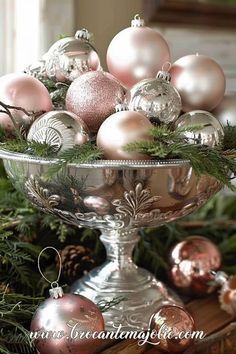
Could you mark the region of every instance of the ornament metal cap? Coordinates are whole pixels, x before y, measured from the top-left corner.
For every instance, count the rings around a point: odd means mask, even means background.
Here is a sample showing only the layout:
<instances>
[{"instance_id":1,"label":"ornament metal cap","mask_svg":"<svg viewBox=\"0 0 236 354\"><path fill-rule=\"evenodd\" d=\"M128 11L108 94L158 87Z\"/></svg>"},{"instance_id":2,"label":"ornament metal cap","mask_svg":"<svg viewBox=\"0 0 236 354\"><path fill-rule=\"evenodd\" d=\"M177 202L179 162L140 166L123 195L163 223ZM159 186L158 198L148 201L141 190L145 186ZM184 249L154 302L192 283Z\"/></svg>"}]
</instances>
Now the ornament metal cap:
<instances>
[{"instance_id":1,"label":"ornament metal cap","mask_svg":"<svg viewBox=\"0 0 236 354\"><path fill-rule=\"evenodd\" d=\"M88 30L84 28L83 29L77 30L76 35L75 33L75 38L78 39L84 39L85 41L89 41L91 36Z\"/></svg>"},{"instance_id":2,"label":"ornament metal cap","mask_svg":"<svg viewBox=\"0 0 236 354\"><path fill-rule=\"evenodd\" d=\"M225 272L221 271L216 272L212 271L211 273L214 277L215 282L220 285L223 286L228 280L228 276Z\"/></svg>"},{"instance_id":3,"label":"ornament metal cap","mask_svg":"<svg viewBox=\"0 0 236 354\"><path fill-rule=\"evenodd\" d=\"M124 103L119 103L121 104L117 104L115 107L115 110L116 112L127 111L129 110L128 105Z\"/></svg>"},{"instance_id":4,"label":"ornament metal cap","mask_svg":"<svg viewBox=\"0 0 236 354\"><path fill-rule=\"evenodd\" d=\"M133 17L135 18L131 21L131 27L144 27L145 25L144 19L141 18L139 14L137 14Z\"/></svg>"},{"instance_id":5,"label":"ornament metal cap","mask_svg":"<svg viewBox=\"0 0 236 354\"><path fill-rule=\"evenodd\" d=\"M171 67L171 63L169 62L167 62L163 64L162 69L163 70L158 71L156 78L164 81L169 82L171 81L171 73L170 75L169 71Z\"/></svg>"},{"instance_id":6,"label":"ornament metal cap","mask_svg":"<svg viewBox=\"0 0 236 354\"><path fill-rule=\"evenodd\" d=\"M52 283L51 287L52 285L52 287L49 291L50 297L54 299L57 299L63 297L64 293L62 288L57 284L59 283ZM55 288L54 286L55 284Z\"/></svg>"}]
</instances>

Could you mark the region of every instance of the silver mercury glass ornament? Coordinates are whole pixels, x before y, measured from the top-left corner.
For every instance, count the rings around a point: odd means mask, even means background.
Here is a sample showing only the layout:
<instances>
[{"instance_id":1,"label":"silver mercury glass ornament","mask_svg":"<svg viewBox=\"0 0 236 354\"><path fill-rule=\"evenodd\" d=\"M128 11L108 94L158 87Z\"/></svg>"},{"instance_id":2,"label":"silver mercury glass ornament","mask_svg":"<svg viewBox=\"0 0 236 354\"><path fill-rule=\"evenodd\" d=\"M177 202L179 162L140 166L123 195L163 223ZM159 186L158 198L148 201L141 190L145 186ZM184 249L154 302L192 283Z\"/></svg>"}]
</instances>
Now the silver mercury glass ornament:
<instances>
[{"instance_id":1,"label":"silver mercury glass ornament","mask_svg":"<svg viewBox=\"0 0 236 354\"><path fill-rule=\"evenodd\" d=\"M27 138L28 141L33 141L41 143L46 143L53 147L54 151L57 152L65 150L73 147L76 145L81 145L89 141L89 136L88 129L86 125L79 117L74 114L70 112L64 111L51 111L40 116L32 125L29 131Z\"/></svg>"},{"instance_id":2,"label":"silver mercury glass ornament","mask_svg":"<svg viewBox=\"0 0 236 354\"><path fill-rule=\"evenodd\" d=\"M213 147L222 143L224 135L224 131L222 126L220 122L209 112L200 110L188 112L179 117L175 123L175 127L183 127L189 128L187 127L199 126L199 129L195 130L194 132L190 131L186 131L183 135L184 135L188 143L193 144L198 144Z\"/></svg>"},{"instance_id":3,"label":"silver mercury glass ornament","mask_svg":"<svg viewBox=\"0 0 236 354\"><path fill-rule=\"evenodd\" d=\"M145 79L134 85L130 92L130 96L129 107L130 110L139 111L148 117L153 124L166 123L172 122L177 119L180 113L181 109L181 98L177 90L170 83L171 77L169 72L164 70L163 66L163 70L158 72L156 79Z\"/></svg>"},{"instance_id":4,"label":"silver mercury glass ornament","mask_svg":"<svg viewBox=\"0 0 236 354\"><path fill-rule=\"evenodd\" d=\"M34 77L38 78L39 76L44 77L46 77L46 75L45 60L43 59L41 59L29 65L25 68L23 72Z\"/></svg>"},{"instance_id":5,"label":"silver mercury glass ornament","mask_svg":"<svg viewBox=\"0 0 236 354\"><path fill-rule=\"evenodd\" d=\"M100 60L96 50L89 41L90 39L90 35L87 29L82 29L77 31L74 37L69 37L54 43L50 49L45 57L46 63L46 70L48 77L55 79L57 81L65 82L66 81L72 82L83 73L90 70L95 71L101 68L100 64Z\"/></svg>"}]
</instances>

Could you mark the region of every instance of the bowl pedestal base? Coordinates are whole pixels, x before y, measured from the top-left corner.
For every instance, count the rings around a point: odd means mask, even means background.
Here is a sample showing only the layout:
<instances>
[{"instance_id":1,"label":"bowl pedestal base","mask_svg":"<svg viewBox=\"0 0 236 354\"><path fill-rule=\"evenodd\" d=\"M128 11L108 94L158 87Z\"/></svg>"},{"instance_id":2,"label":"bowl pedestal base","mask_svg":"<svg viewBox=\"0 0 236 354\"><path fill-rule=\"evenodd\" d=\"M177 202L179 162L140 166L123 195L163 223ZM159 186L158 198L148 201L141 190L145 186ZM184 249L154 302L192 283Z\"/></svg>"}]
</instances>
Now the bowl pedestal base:
<instances>
[{"instance_id":1,"label":"bowl pedestal base","mask_svg":"<svg viewBox=\"0 0 236 354\"><path fill-rule=\"evenodd\" d=\"M132 262L132 254L135 244L140 240L136 230L124 231L111 230L113 231L102 231L101 240L106 247L107 255L107 260L104 265L96 268L72 285L71 292L86 296L97 304L102 304L102 300L111 301L122 296L125 299L113 306L103 313L107 331L116 331L119 326L121 331L144 330L148 330L151 315L159 308L163 305L170 303L181 303L178 297L173 294L169 294L166 287L160 282L156 280L154 276L146 270L138 267Z\"/></svg>"}]
</instances>

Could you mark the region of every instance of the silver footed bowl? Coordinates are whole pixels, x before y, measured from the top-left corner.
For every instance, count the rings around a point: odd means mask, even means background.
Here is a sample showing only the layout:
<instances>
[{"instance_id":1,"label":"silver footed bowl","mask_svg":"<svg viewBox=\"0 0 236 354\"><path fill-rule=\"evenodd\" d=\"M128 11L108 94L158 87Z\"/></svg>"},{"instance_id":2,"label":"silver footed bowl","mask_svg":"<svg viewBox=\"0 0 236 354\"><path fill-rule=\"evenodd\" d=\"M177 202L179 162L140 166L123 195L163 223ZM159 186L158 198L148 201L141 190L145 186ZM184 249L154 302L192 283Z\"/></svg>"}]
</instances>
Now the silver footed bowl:
<instances>
[{"instance_id":1,"label":"silver footed bowl","mask_svg":"<svg viewBox=\"0 0 236 354\"><path fill-rule=\"evenodd\" d=\"M132 261L132 254L135 244L139 241L138 230L144 227L152 227L176 220L195 211L217 192L222 188L221 183L209 176L197 177L188 162L183 160L125 161L113 161L105 160L84 164L69 164L58 174L46 181L45 176L51 166L56 163L57 159L49 159L37 158L27 155L0 150L0 156L3 160L6 171L16 188L22 191L34 206L45 212L56 215L66 222L81 227L98 228L101 232L101 240L106 247L107 255L107 261L101 266L96 268L72 285L71 291L82 294L97 303L102 300L111 300L118 296L122 296L126 299L104 313L106 329L113 330L120 325L126 330L140 330L148 328L151 315L162 305L175 300L169 294L165 286L160 282L149 272L136 266Z\"/></svg>"}]
</instances>

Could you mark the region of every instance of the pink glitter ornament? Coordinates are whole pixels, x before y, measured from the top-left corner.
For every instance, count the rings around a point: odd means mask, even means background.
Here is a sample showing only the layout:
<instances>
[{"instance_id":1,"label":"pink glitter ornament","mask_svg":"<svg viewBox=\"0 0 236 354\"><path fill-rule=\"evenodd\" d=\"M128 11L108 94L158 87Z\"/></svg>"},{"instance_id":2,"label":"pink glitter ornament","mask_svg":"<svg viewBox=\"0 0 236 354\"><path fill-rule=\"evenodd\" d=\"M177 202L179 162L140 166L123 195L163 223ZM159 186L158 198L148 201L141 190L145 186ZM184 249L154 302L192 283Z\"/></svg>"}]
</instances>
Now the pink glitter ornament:
<instances>
[{"instance_id":1,"label":"pink glitter ornament","mask_svg":"<svg viewBox=\"0 0 236 354\"><path fill-rule=\"evenodd\" d=\"M106 118L115 112L115 106L123 101L125 97L125 90L118 81L111 74L100 71L92 71L82 75L72 83L68 90L66 98L66 106L67 110L72 112L79 116L87 125L91 132L97 132L100 126Z\"/></svg>"}]
</instances>

